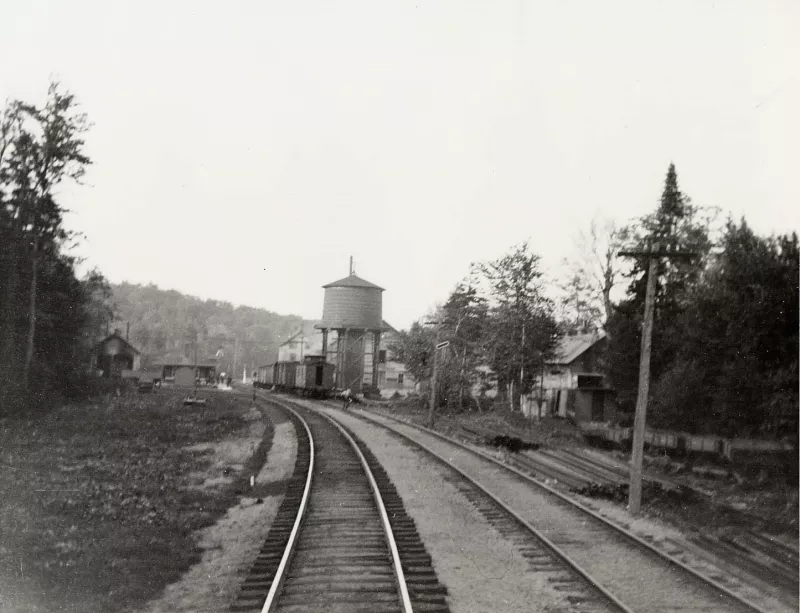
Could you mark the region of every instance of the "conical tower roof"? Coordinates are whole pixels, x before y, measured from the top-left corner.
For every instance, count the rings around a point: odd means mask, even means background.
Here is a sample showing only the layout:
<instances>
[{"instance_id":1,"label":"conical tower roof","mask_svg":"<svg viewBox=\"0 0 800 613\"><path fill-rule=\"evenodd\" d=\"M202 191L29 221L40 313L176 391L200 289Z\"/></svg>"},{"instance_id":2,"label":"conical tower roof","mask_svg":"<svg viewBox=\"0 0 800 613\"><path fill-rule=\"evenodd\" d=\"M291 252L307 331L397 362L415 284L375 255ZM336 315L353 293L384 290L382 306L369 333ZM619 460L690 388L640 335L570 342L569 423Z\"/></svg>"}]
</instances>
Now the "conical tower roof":
<instances>
[{"instance_id":1,"label":"conical tower roof","mask_svg":"<svg viewBox=\"0 0 800 613\"><path fill-rule=\"evenodd\" d=\"M383 288L361 278L354 274L352 274L346 277L322 286L324 289L336 287L348 287L367 288L376 289L381 291L385 291Z\"/></svg>"}]
</instances>

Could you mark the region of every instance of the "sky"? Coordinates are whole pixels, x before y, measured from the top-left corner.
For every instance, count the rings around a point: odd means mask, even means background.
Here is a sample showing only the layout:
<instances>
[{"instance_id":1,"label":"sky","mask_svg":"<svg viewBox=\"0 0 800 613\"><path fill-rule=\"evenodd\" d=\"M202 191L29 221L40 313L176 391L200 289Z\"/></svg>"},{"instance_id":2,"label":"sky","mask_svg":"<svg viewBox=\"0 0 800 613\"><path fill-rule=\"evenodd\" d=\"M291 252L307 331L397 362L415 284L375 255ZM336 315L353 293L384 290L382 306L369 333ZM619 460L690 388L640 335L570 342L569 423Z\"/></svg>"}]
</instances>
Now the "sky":
<instances>
[{"instance_id":1,"label":"sky","mask_svg":"<svg viewBox=\"0 0 800 613\"><path fill-rule=\"evenodd\" d=\"M575 251L574 236L595 217L623 222L655 210L669 162L676 164L680 187L697 205L719 207L724 216L743 217L762 235L798 230L800 147L800 4L794 0L581 0L301 1L25 1L5 5L0 50L0 98L41 102L53 76L76 96L93 125L85 140L92 162L82 186L62 186L59 197L70 210L67 226L85 235L75 253L85 259L80 270L97 267L113 282L151 283L193 295L313 318L321 317L324 284L346 276L351 254L358 275L383 287L383 317L396 328L405 328L447 295L473 262L495 259L527 239L548 274Z\"/></svg>"}]
</instances>

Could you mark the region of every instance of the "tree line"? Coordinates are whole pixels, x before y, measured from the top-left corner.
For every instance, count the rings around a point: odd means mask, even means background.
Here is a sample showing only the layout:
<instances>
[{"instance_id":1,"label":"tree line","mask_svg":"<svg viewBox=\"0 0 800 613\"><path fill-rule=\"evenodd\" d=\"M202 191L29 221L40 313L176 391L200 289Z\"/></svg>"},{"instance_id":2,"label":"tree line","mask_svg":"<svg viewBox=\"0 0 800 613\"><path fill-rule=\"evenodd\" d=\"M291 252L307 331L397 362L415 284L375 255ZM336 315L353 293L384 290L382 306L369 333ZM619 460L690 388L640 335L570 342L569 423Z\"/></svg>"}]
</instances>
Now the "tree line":
<instances>
[{"instance_id":1,"label":"tree line","mask_svg":"<svg viewBox=\"0 0 800 613\"><path fill-rule=\"evenodd\" d=\"M707 214L679 189L675 167L670 165L658 210L626 228L632 244L640 249L656 241L676 249L696 253L692 259L663 259L658 262L651 371L652 382L649 420L654 426L730 436L796 433L798 398L798 238L796 232L768 237L758 236L744 219L727 221L715 237ZM638 362L646 281L645 260L640 260L625 276L628 282L624 295L615 305L605 325L609 335L609 373L617 392L618 405L629 415L633 410L638 382Z\"/></svg>"},{"instance_id":2,"label":"tree line","mask_svg":"<svg viewBox=\"0 0 800 613\"><path fill-rule=\"evenodd\" d=\"M471 265L469 275L455 287L445 303L427 320L440 322L438 331L421 320L402 333L396 351L416 380L431 379L434 343L449 341L447 359L442 360L438 399L451 408L481 407L480 388L496 384L500 405L518 409L521 395L533 393L540 373L564 334L591 328L603 329L609 341L603 367L615 397L621 424L630 425L637 395L642 322L647 281L647 258L626 262L619 251L645 251L658 242L662 247L693 254L692 258L665 258L657 262L649 425L691 432L744 436L796 432L798 399L798 241L796 232L766 237L757 235L745 220L728 220L718 229L719 211L695 205L680 189L675 165L669 165L660 202L653 212L624 225L592 223L579 239L579 248L556 283L545 283L539 258L526 242L496 261Z\"/></svg>"},{"instance_id":3,"label":"tree line","mask_svg":"<svg viewBox=\"0 0 800 613\"><path fill-rule=\"evenodd\" d=\"M185 356L185 346L188 341L196 344L200 361L219 355L217 371L241 377L243 368L249 369L273 362L276 358L279 346L303 326L303 318L296 316L279 314L263 309L242 306L234 307L231 303L213 300L206 300L182 294L174 290L163 290L152 284L146 285L123 283L112 285L114 321L104 322L105 329L119 328L124 332L130 329L130 342L143 353L142 364L144 368L165 361L175 361Z\"/></svg>"},{"instance_id":4,"label":"tree line","mask_svg":"<svg viewBox=\"0 0 800 613\"><path fill-rule=\"evenodd\" d=\"M500 401L518 411L522 397L530 393L534 387L537 375L546 361L552 358L561 332L555 314L555 303L545 293L539 256L531 251L529 243L524 242L497 260L472 265L468 276L457 284L445 303L425 321L414 322L408 331L401 331L398 340L392 348L397 359L404 362L408 371L419 381L431 378L436 344L448 343L436 357L438 364L437 400L439 404L458 409L474 406L481 410L481 390L496 385Z\"/></svg>"},{"instance_id":5,"label":"tree line","mask_svg":"<svg viewBox=\"0 0 800 613\"><path fill-rule=\"evenodd\" d=\"M16 100L8 101L0 111L0 416L53 407L60 399L81 397L97 391L97 381L88 371L95 344L116 327L132 326L130 341L143 352L145 364L182 353L189 329L194 332L201 358L222 354L221 368L257 366L259 362L271 358L281 343L302 324L302 319L214 301L204 301L154 287L125 284L113 286L95 269L80 279L76 274L77 259L70 252L80 237L64 228L65 209L58 196L59 189L71 182L80 183L91 163L84 138L90 126L87 116L81 112L76 97L53 82L42 105Z\"/></svg>"},{"instance_id":6,"label":"tree line","mask_svg":"<svg viewBox=\"0 0 800 613\"><path fill-rule=\"evenodd\" d=\"M96 272L81 280L75 276L75 258L70 256L67 248L76 237L64 228L64 209L58 198L58 188L70 181L80 181L91 161L86 152L83 137L89 126L86 116L79 112L75 97L53 83L42 106L16 100L7 102L0 113L0 280L0 415L27 408L46 406L49 395L75 392L85 370L87 324L91 317L93 297L108 289L105 280Z\"/></svg>"}]
</instances>

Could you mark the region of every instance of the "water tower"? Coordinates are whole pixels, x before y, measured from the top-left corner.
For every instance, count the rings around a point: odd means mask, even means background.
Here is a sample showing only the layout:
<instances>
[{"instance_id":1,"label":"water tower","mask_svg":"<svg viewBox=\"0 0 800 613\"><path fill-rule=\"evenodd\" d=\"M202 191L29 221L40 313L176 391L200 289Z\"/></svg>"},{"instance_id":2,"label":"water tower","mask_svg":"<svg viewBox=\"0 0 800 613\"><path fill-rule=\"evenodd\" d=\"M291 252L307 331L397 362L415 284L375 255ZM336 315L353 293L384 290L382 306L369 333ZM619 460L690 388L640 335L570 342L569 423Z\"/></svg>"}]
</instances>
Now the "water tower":
<instances>
[{"instance_id":1,"label":"water tower","mask_svg":"<svg viewBox=\"0 0 800 613\"><path fill-rule=\"evenodd\" d=\"M365 385L378 388L378 363L381 333L383 329L382 310L382 293L384 289L355 275L351 259L349 276L323 286L325 290L322 321L314 327L322 331L322 351L326 360L336 366L336 386L341 389L350 389L354 392L362 392Z\"/></svg>"}]
</instances>

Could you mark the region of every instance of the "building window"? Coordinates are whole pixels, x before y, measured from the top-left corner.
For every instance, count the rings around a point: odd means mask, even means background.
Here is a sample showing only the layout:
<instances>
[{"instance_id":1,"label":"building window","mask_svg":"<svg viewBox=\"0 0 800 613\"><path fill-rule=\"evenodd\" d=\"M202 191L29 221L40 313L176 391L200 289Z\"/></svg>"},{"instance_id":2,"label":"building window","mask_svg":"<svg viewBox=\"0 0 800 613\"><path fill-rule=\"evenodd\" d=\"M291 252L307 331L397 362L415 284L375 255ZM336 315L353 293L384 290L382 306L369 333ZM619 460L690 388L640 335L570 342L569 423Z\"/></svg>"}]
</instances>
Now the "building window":
<instances>
[{"instance_id":1,"label":"building window","mask_svg":"<svg viewBox=\"0 0 800 613\"><path fill-rule=\"evenodd\" d=\"M290 356L290 360L288 361L293 361L291 362L297 361L297 354L295 353L291 353Z\"/></svg>"},{"instance_id":2,"label":"building window","mask_svg":"<svg viewBox=\"0 0 800 613\"><path fill-rule=\"evenodd\" d=\"M386 361L386 350L379 350L379 363L385 363Z\"/></svg>"},{"instance_id":3,"label":"building window","mask_svg":"<svg viewBox=\"0 0 800 613\"><path fill-rule=\"evenodd\" d=\"M578 388L593 387L602 387L603 383L603 375L578 375Z\"/></svg>"},{"instance_id":4,"label":"building window","mask_svg":"<svg viewBox=\"0 0 800 613\"><path fill-rule=\"evenodd\" d=\"M397 380L398 384L403 385L404 381L404 373L399 373L398 376Z\"/></svg>"}]
</instances>

